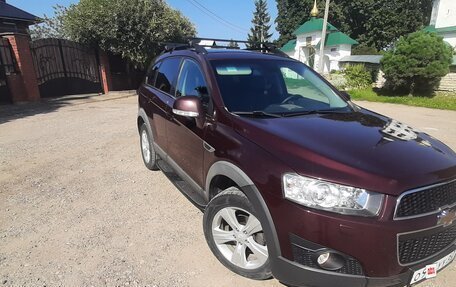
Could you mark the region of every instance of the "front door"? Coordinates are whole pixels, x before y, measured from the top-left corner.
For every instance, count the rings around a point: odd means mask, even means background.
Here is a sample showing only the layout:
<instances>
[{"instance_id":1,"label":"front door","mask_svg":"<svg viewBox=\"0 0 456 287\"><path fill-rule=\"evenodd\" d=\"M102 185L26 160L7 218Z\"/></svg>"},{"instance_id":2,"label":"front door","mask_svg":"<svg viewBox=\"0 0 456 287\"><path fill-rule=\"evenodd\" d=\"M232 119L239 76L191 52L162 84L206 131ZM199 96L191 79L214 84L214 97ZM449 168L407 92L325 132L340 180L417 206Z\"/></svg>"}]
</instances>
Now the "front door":
<instances>
[{"instance_id":1,"label":"front door","mask_svg":"<svg viewBox=\"0 0 456 287\"><path fill-rule=\"evenodd\" d=\"M195 119L183 116L173 115L171 120L167 122L168 148L168 156L188 175L201 187L203 187L203 158L204 150L203 145L204 131L204 127L198 127L196 123ZM184 96L197 96L201 98L204 107L209 98L208 91L205 79L198 64L194 61L189 59L185 59L181 67L176 88L176 98Z\"/></svg>"}]
</instances>

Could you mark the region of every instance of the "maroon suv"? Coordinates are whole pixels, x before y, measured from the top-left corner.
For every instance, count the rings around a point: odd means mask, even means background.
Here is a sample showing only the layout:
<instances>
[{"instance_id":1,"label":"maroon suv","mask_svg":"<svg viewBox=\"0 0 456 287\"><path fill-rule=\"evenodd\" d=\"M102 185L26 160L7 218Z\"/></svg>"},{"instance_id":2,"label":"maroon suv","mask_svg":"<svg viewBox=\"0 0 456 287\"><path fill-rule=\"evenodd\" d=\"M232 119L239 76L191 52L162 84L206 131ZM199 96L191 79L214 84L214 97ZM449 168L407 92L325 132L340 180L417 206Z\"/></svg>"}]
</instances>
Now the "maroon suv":
<instances>
[{"instance_id":1,"label":"maroon suv","mask_svg":"<svg viewBox=\"0 0 456 287\"><path fill-rule=\"evenodd\" d=\"M196 44L168 49L153 62L139 91L139 112L137 120L144 163L151 170L161 169L192 202L204 212L204 232L209 247L223 265L242 276L255 279L275 278L289 286L399 286L410 285L430 277L452 262L455 256L456 222L456 154L449 147L432 137L399 122L360 107L351 102L348 95L340 92L306 65L278 54L240 50L204 49Z\"/></svg>"}]
</instances>

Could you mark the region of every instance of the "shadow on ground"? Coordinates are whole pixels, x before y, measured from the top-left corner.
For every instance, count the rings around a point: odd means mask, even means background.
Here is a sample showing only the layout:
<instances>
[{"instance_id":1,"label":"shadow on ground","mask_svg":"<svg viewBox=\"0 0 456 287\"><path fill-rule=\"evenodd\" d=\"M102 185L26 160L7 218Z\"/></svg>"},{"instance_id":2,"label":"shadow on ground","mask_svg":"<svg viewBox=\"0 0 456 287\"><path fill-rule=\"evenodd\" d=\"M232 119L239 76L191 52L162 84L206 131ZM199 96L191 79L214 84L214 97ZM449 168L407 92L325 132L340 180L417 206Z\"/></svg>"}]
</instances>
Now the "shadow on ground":
<instances>
[{"instance_id":1,"label":"shadow on ground","mask_svg":"<svg viewBox=\"0 0 456 287\"><path fill-rule=\"evenodd\" d=\"M76 101L82 100L81 101L89 99L98 96L98 94L89 94L85 95L73 95L56 98L44 98L39 102L28 103L18 104L14 104L0 105L0 124L1 124L39 114L45 114L53 112L57 110L62 107L72 104Z\"/></svg>"}]
</instances>

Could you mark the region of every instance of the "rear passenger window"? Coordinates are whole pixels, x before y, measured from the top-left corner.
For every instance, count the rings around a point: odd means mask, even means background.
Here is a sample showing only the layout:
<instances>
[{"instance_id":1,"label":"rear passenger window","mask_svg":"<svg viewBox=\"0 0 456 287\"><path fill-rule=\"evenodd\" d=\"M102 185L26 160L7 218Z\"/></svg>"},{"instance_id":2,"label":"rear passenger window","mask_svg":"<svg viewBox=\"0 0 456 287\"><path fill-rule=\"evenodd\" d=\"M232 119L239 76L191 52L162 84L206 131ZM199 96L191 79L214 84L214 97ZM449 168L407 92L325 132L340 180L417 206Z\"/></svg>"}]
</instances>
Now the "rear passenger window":
<instances>
[{"instance_id":1,"label":"rear passenger window","mask_svg":"<svg viewBox=\"0 0 456 287\"><path fill-rule=\"evenodd\" d=\"M158 63L153 66L151 66L147 74L146 81L146 83L152 86L153 86L155 85L155 81L158 70L159 67L161 63Z\"/></svg>"},{"instance_id":2,"label":"rear passenger window","mask_svg":"<svg viewBox=\"0 0 456 287\"><path fill-rule=\"evenodd\" d=\"M160 66L158 70L157 78L155 82L155 87L162 91L170 94L174 94L175 88L175 84L178 73L179 67L181 60L181 58L174 57L176 58L169 58L164 60Z\"/></svg>"}]
</instances>

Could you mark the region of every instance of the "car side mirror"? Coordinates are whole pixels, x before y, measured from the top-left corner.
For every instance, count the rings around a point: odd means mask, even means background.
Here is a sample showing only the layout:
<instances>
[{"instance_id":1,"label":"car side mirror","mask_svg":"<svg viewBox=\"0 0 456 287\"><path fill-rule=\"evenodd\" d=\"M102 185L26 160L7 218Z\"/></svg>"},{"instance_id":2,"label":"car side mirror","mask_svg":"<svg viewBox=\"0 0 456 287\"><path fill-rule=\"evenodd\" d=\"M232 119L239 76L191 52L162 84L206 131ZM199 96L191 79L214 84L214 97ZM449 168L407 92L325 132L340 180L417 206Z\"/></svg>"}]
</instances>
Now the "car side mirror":
<instances>
[{"instance_id":1,"label":"car side mirror","mask_svg":"<svg viewBox=\"0 0 456 287\"><path fill-rule=\"evenodd\" d=\"M198 127L202 127L203 121L203 117L204 113L202 103L200 98L195 96L184 96L176 99L173 105L173 109L172 110L173 114L180 116L192 118L196 119L196 123Z\"/></svg>"},{"instance_id":2,"label":"car side mirror","mask_svg":"<svg viewBox=\"0 0 456 287\"><path fill-rule=\"evenodd\" d=\"M176 99L173 106L173 113L176 115L194 118L197 118L202 115L203 111L202 104L200 98L195 96L184 96Z\"/></svg>"},{"instance_id":3,"label":"car side mirror","mask_svg":"<svg viewBox=\"0 0 456 287\"><path fill-rule=\"evenodd\" d=\"M345 99L350 101L351 99L351 97L349 93L345 91L340 91L340 93Z\"/></svg>"}]
</instances>

